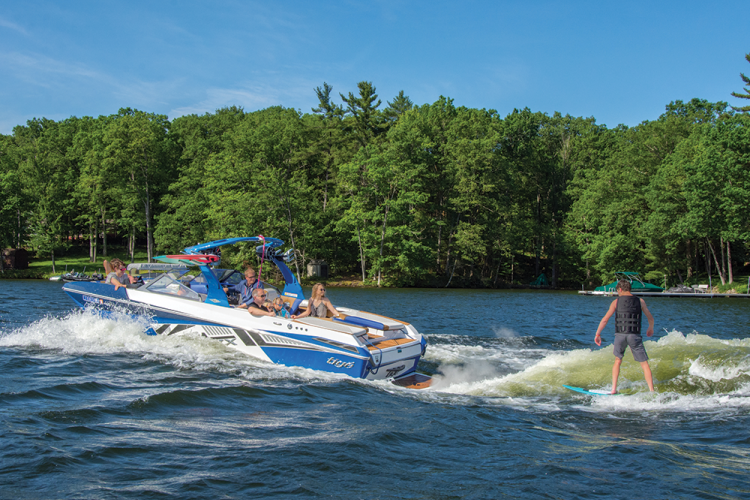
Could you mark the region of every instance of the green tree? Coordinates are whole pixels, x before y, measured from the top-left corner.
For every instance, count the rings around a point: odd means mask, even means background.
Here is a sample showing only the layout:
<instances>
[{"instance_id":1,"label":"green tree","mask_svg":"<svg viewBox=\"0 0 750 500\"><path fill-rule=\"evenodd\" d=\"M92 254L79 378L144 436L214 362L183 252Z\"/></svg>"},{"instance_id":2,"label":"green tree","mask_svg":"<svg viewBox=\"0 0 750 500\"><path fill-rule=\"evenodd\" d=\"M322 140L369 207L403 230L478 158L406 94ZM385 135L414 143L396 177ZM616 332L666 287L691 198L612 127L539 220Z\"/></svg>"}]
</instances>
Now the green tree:
<instances>
[{"instance_id":1,"label":"green tree","mask_svg":"<svg viewBox=\"0 0 750 500\"><path fill-rule=\"evenodd\" d=\"M69 152L75 136L79 119L73 118L57 122L43 118L29 120L26 126L18 126L14 128L14 138L18 147L20 179L27 196L35 200L28 219L30 242L39 254L46 254L51 256L54 272L55 268L55 252L68 248L70 244L69 237L75 234L76 202L73 196L79 173L79 167Z\"/></svg>"},{"instance_id":2,"label":"green tree","mask_svg":"<svg viewBox=\"0 0 750 500\"><path fill-rule=\"evenodd\" d=\"M376 93L376 89L371 82L363 81L357 84L360 94L356 96L350 91L348 97L341 94L340 95L346 106L346 112L350 114L353 121L353 128L354 134L361 147L365 147L383 132L384 128L381 115L377 108L381 105L382 101L378 97Z\"/></svg>"},{"instance_id":3,"label":"green tree","mask_svg":"<svg viewBox=\"0 0 750 500\"><path fill-rule=\"evenodd\" d=\"M170 126L166 116L147 113L124 107L106 126L103 139L105 146L102 159L103 167L110 172L115 172L115 183L118 176L126 187L124 196L129 196L133 207L138 203L142 210L147 242L147 255L150 262L154 254L153 227L155 208L173 176L177 161L177 149L168 134Z\"/></svg>"},{"instance_id":4,"label":"green tree","mask_svg":"<svg viewBox=\"0 0 750 500\"><path fill-rule=\"evenodd\" d=\"M208 187L211 181L207 173L209 163L224 152L229 143L228 136L244 119L246 115L242 108L237 107L221 108L212 114L190 115L177 118L172 122L169 133L180 152L180 156L176 178L170 183L169 190L162 199L162 211L157 218L158 223L155 230L155 240L158 248L167 251L180 252L184 247L207 241L215 232L209 217L209 198ZM224 201L220 197L218 203Z\"/></svg>"},{"instance_id":5,"label":"green tree","mask_svg":"<svg viewBox=\"0 0 750 500\"><path fill-rule=\"evenodd\" d=\"M26 215L31 205L31 198L24 192L18 166L17 150L12 136L0 135L0 248L13 247L20 248L25 238L25 223Z\"/></svg>"},{"instance_id":6,"label":"green tree","mask_svg":"<svg viewBox=\"0 0 750 500\"><path fill-rule=\"evenodd\" d=\"M742 99L750 99L750 77L746 76L744 73L740 73L740 76L745 86L743 89L744 93L739 93L733 92L730 94L734 97ZM750 112L750 105L746 106L738 107L731 106L735 111L739 111L745 113ZM745 59L750 63L750 53L745 55Z\"/></svg>"}]
</instances>

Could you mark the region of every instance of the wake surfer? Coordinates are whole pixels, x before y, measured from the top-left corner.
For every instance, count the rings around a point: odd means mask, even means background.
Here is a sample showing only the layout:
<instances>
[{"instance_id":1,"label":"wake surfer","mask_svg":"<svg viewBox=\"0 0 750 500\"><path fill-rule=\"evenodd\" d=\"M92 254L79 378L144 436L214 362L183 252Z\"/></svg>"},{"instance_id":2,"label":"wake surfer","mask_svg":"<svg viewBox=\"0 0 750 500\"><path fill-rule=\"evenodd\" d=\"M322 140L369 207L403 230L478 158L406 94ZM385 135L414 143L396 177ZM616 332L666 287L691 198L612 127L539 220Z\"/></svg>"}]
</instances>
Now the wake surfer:
<instances>
[{"instance_id":1,"label":"wake surfer","mask_svg":"<svg viewBox=\"0 0 750 500\"><path fill-rule=\"evenodd\" d=\"M626 280L620 280L617 285L618 298L612 302L607 312L601 321L595 335L595 343L601 347L601 333L611 316L616 313L614 352L616 358L612 370L612 394L616 394L620 367L625 350L629 345L634 358L640 364L650 391L654 391L652 375L648 361L648 356L643 345L641 333L642 313L646 315L649 325L646 334L650 338L654 332L654 318L648 309L644 300L632 295L630 282Z\"/></svg>"}]
</instances>

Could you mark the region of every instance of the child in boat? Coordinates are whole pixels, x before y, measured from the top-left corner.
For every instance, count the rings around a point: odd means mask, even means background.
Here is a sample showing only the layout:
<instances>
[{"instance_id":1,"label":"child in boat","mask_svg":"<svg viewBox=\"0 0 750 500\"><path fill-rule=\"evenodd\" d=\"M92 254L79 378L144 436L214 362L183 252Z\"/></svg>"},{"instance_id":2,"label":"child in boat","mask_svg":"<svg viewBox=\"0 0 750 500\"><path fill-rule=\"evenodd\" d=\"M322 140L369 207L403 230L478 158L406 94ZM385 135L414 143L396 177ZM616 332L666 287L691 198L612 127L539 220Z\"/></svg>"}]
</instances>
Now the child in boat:
<instances>
[{"instance_id":1,"label":"child in boat","mask_svg":"<svg viewBox=\"0 0 750 500\"><path fill-rule=\"evenodd\" d=\"M291 313L288 305L281 297L277 297L273 302L273 311L275 311L277 316L287 318L291 318Z\"/></svg>"}]
</instances>

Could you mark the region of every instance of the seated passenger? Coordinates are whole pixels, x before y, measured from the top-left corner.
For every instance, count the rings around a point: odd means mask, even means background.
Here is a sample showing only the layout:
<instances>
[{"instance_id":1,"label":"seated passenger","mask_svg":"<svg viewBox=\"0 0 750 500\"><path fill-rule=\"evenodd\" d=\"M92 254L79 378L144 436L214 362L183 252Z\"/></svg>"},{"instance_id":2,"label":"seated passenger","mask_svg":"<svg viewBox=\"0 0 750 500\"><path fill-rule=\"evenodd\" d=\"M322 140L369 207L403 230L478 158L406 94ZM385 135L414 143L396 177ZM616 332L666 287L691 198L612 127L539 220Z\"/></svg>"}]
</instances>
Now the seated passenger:
<instances>
[{"instance_id":1,"label":"seated passenger","mask_svg":"<svg viewBox=\"0 0 750 500\"><path fill-rule=\"evenodd\" d=\"M126 269L123 264L113 273L108 274L106 283L111 284L115 286L115 290L117 290L121 287L127 287L128 284L130 284L130 278L126 273ZM117 259L113 259L113 263L119 260Z\"/></svg>"},{"instance_id":2,"label":"seated passenger","mask_svg":"<svg viewBox=\"0 0 750 500\"><path fill-rule=\"evenodd\" d=\"M254 316L276 316L275 312L273 312L266 308L263 304L267 296L267 292L264 289L257 288L252 291L252 301L247 305L248 312Z\"/></svg>"},{"instance_id":3,"label":"seated passenger","mask_svg":"<svg viewBox=\"0 0 750 500\"><path fill-rule=\"evenodd\" d=\"M111 281L113 277L115 277L117 271L121 268L125 268L125 277L127 281L126 285L135 282L135 279L129 276L126 269L124 264L119 258L114 258L110 261L104 260L103 265L105 272L106 277L105 279L105 283L112 284Z\"/></svg>"},{"instance_id":4,"label":"seated passenger","mask_svg":"<svg viewBox=\"0 0 750 500\"><path fill-rule=\"evenodd\" d=\"M335 317L339 317L340 313L335 308L330 301L325 295L326 290L324 285L321 283L316 283L313 287L306 311L298 315L291 315L292 319L304 318L308 316L312 317L327 318L327 311L330 311Z\"/></svg>"},{"instance_id":5,"label":"seated passenger","mask_svg":"<svg viewBox=\"0 0 750 500\"><path fill-rule=\"evenodd\" d=\"M291 312L287 303L280 297L276 297L273 302L273 310L278 317L282 317L287 319L291 319Z\"/></svg>"},{"instance_id":6,"label":"seated passenger","mask_svg":"<svg viewBox=\"0 0 750 500\"><path fill-rule=\"evenodd\" d=\"M253 302L253 297L252 292L257 289L264 289L263 284L257 279L256 274L253 268L249 267L245 270L245 280L231 287L224 287L224 293L234 292L239 294L239 303L238 308L248 308L249 304Z\"/></svg>"}]
</instances>

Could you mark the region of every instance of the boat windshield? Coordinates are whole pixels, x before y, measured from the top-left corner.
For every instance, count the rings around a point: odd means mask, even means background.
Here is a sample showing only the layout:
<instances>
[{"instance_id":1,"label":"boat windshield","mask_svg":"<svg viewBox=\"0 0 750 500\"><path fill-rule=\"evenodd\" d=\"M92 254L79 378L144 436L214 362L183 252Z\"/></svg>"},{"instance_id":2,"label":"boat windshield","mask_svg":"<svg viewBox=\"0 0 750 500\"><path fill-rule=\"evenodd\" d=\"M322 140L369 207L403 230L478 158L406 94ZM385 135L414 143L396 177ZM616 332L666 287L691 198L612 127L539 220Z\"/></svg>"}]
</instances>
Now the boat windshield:
<instances>
[{"instance_id":1,"label":"boat windshield","mask_svg":"<svg viewBox=\"0 0 750 500\"><path fill-rule=\"evenodd\" d=\"M180 278L187 270L171 271L164 274L144 287L147 291L157 293L171 295L190 300L201 301L201 296L196 292L191 289L180 282Z\"/></svg>"}]
</instances>

